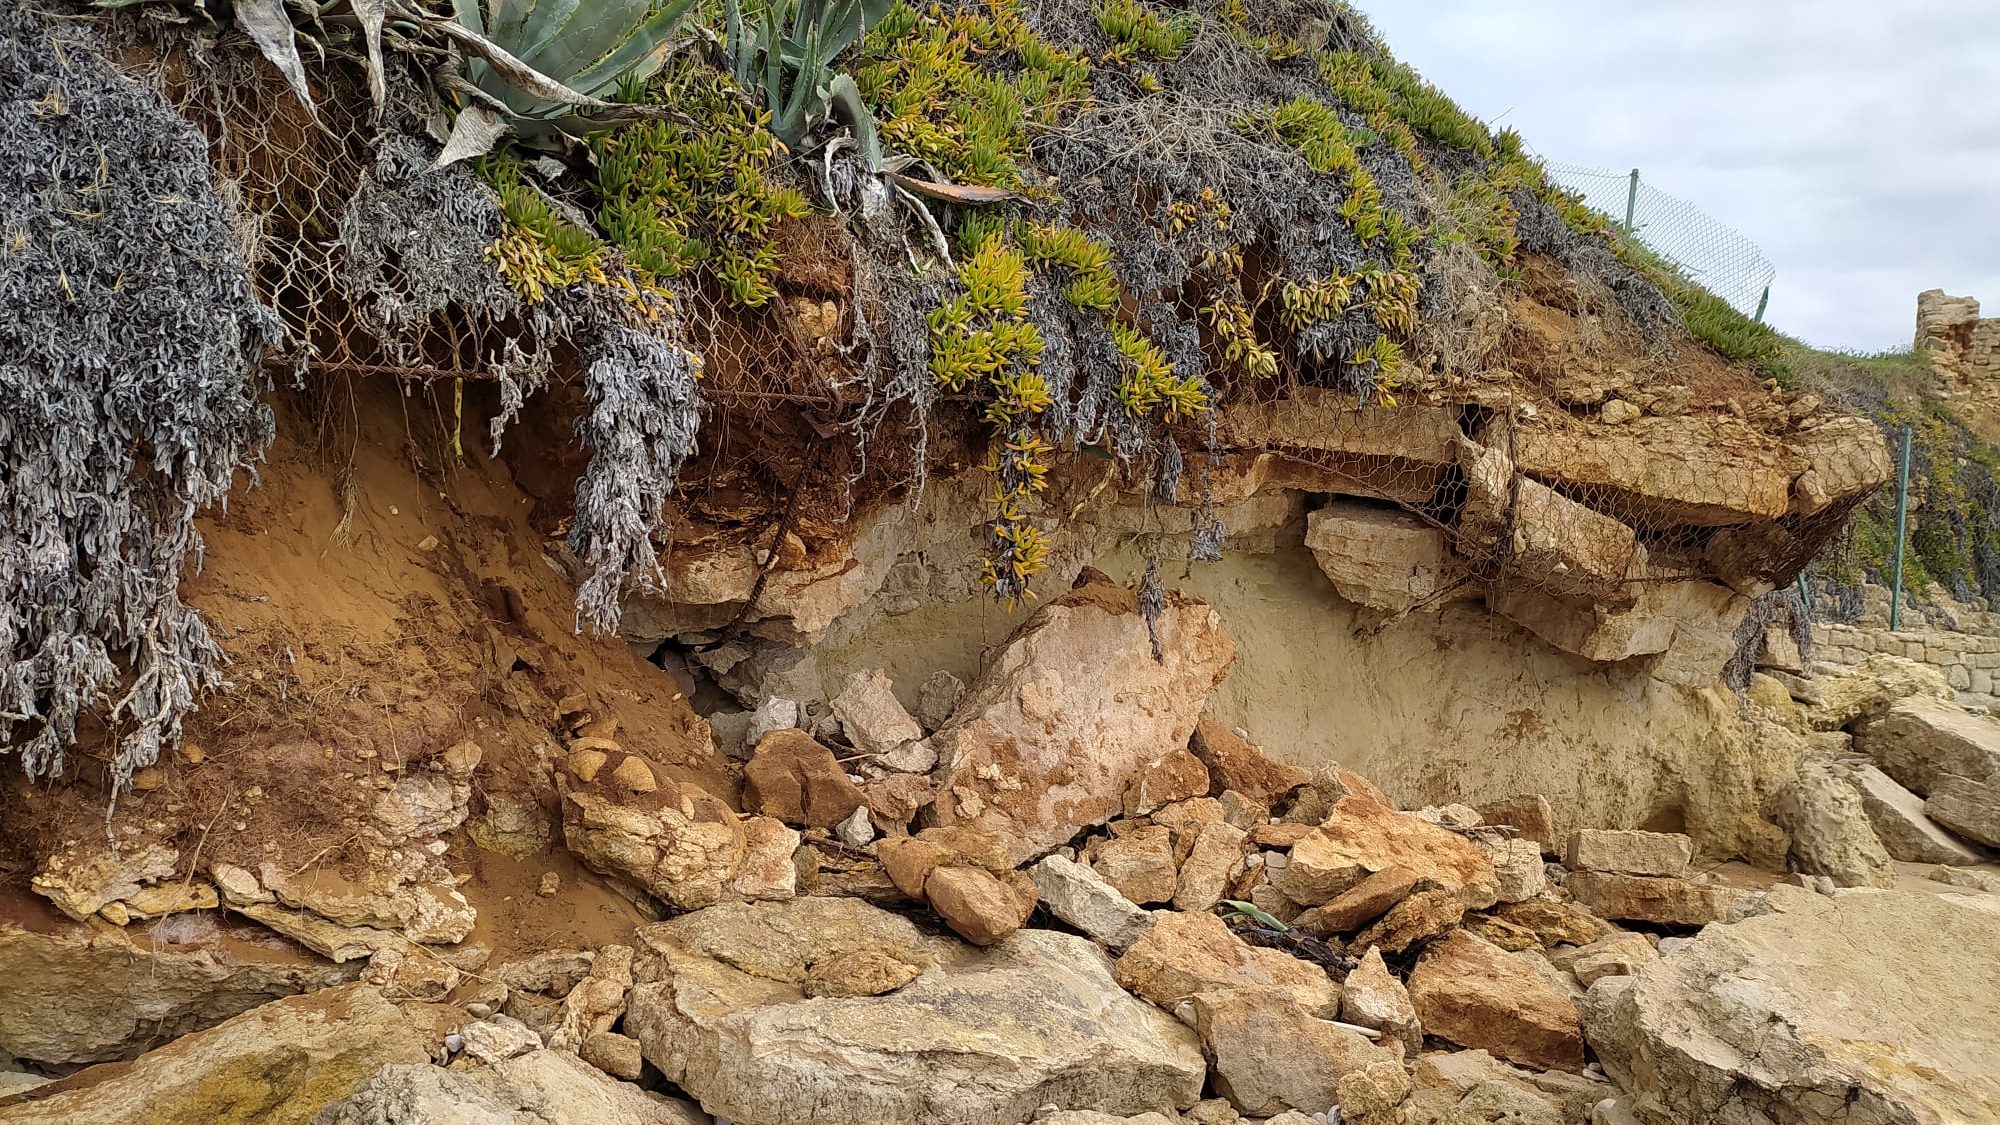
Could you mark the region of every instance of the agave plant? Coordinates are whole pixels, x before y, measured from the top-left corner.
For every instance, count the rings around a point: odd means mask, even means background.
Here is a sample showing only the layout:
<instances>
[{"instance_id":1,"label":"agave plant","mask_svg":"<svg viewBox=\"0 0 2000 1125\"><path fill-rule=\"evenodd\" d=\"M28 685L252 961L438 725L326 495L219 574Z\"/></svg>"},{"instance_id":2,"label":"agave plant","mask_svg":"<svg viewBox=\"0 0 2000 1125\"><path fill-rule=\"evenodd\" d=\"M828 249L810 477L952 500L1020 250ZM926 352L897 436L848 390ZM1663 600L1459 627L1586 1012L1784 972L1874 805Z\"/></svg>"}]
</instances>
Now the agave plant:
<instances>
[{"instance_id":1,"label":"agave plant","mask_svg":"<svg viewBox=\"0 0 2000 1125\"><path fill-rule=\"evenodd\" d=\"M767 0L754 26L747 26L738 0L725 0L726 48L736 83L745 90L762 92L770 113L772 132L790 148L799 149L807 142L812 121L831 115L851 128L857 147L872 168L880 168L881 156L874 120L850 74L834 72L832 61L890 9L892 0Z\"/></svg>"}]
</instances>

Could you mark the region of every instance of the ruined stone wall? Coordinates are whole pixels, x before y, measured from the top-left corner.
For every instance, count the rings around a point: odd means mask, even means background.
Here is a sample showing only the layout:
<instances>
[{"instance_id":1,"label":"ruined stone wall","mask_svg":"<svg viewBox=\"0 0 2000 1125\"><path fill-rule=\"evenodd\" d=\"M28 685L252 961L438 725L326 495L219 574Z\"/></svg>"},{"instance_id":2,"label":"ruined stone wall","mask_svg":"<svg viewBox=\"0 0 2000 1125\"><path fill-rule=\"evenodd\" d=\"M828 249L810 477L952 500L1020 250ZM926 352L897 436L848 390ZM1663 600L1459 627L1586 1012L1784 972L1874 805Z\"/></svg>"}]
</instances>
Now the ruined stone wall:
<instances>
[{"instance_id":1,"label":"ruined stone wall","mask_svg":"<svg viewBox=\"0 0 2000 1125\"><path fill-rule=\"evenodd\" d=\"M2000 405L2000 318L1982 318L1980 303L1976 298L1952 296L1941 290L1929 290L1918 296L1915 348L1930 354L1946 395L1967 397L1979 402Z\"/></svg>"},{"instance_id":2,"label":"ruined stone wall","mask_svg":"<svg viewBox=\"0 0 2000 1125\"><path fill-rule=\"evenodd\" d=\"M1858 664L1877 652L1899 656L1939 669L1965 706L2000 709L2000 636L1936 629L1905 629L1893 632L1884 627L1819 624L1813 625L1814 659L1837 665Z\"/></svg>"}]
</instances>

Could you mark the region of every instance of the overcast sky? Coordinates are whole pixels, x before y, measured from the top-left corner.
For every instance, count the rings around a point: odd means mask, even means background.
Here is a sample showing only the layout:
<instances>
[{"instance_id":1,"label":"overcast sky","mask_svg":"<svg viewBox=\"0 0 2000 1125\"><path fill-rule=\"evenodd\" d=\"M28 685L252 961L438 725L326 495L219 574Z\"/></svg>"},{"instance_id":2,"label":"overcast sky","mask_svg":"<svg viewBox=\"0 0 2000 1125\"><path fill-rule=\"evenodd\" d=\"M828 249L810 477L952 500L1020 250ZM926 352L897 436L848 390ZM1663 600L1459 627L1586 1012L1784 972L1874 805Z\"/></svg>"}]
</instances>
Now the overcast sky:
<instances>
[{"instance_id":1,"label":"overcast sky","mask_svg":"<svg viewBox=\"0 0 2000 1125\"><path fill-rule=\"evenodd\" d=\"M1814 345L1871 351L1911 346L1916 293L1931 287L1981 298L1986 316L2000 316L2000 0L1357 0L1396 53L1479 118L1516 128L1544 159L1624 170L1639 167L1645 182L1687 200L1757 243L1778 269L1766 321Z\"/></svg>"}]
</instances>

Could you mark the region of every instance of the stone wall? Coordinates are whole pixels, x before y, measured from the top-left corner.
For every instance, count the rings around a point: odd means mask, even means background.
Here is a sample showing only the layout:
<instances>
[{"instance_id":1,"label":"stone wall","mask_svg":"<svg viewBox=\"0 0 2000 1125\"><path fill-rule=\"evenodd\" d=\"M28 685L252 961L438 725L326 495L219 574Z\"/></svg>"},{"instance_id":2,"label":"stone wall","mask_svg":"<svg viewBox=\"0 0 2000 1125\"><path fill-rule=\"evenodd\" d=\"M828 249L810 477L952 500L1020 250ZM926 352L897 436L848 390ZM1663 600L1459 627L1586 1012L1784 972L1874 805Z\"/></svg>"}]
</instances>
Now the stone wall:
<instances>
[{"instance_id":1,"label":"stone wall","mask_svg":"<svg viewBox=\"0 0 2000 1125\"><path fill-rule=\"evenodd\" d=\"M1905 629L1891 633L1886 627L1814 624L1812 659L1838 665L1853 665L1878 652L1899 656L1938 668L1967 707L2000 709L2000 636L1930 629Z\"/></svg>"},{"instance_id":2,"label":"stone wall","mask_svg":"<svg viewBox=\"0 0 2000 1125\"><path fill-rule=\"evenodd\" d=\"M1978 299L1952 296L1940 290L1931 290L1918 295L1915 349L1930 353L1945 394L1989 401L2000 399L2000 318L1981 318Z\"/></svg>"}]
</instances>

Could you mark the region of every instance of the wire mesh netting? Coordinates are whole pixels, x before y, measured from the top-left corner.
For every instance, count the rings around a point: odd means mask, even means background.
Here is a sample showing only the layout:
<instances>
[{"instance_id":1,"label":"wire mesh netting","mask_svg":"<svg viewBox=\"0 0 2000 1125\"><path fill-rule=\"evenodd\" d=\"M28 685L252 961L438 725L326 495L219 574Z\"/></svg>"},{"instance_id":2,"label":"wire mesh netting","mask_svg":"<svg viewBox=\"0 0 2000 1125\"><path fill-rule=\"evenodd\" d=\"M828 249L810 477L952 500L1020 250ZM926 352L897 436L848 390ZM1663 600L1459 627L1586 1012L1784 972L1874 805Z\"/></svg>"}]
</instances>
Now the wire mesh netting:
<instances>
[{"instance_id":1,"label":"wire mesh netting","mask_svg":"<svg viewBox=\"0 0 2000 1125\"><path fill-rule=\"evenodd\" d=\"M1755 243L1688 202L1651 186L1639 174L1549 161L1546 166L1550 177L1622 226L1630 212L1631 234L1648 248L1675 264L1692 280L1723 299L1745 315L1758 316L1767 291L1777 272Z\"/></svg>"}]
</instances>

